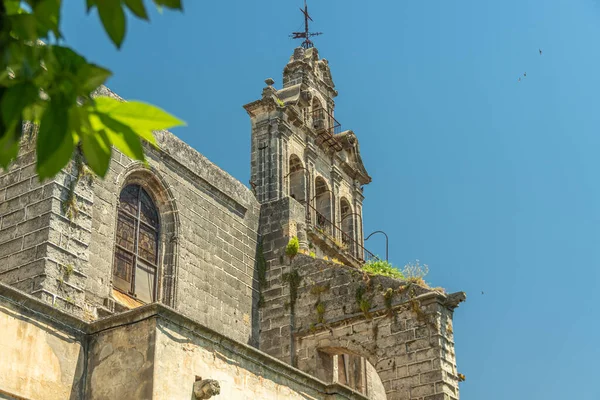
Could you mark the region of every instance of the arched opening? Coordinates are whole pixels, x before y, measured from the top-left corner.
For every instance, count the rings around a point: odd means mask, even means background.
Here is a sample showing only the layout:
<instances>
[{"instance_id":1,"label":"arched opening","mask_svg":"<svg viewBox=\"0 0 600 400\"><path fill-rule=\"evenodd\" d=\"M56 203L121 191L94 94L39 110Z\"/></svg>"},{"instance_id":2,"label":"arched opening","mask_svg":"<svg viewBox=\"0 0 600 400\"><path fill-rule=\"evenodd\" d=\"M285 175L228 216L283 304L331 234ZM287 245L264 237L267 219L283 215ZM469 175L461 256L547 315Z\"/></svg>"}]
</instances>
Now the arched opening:
<instances>
[{"instance_id":1,"label":"arched opening","mask_svg":"<svg viewBox=\"0 0 600 400\"><path fill-rule=\"evenodd\" d=\"M325 180L321 177L317 177L315 181L315 206L317 217L316 219L317 227L324 230L331 235L332 226L331 221L331 192Z\"/></svg>"},{"instance_id":2,"label":"arched opening","mask_svg":"<svg viewBox=\"0 0 600 400\"><path fill-rule=\"evenodd\" d=\"M305 178L305 174L304 167L300 159L296 154L291 154L289 162L289 171L288 175L289 189L290 196L300 202L304 203L306 200Z\"/></svg>"},{"instance_id":3,"label":"arched opening","mask_svg":"<svg viewBox=\"0 0 600 400\"><path fill-rule=\"evenodd\" d=\"M355 241L354 228L354 221L355 215L354 215L349 201L343 196L340 200L341 226L342 232L342 243L345 249L349 251L354 254L354 245Z\"/></svg>"},{"instance_id":4,"label":"arched opening","mask_svg":"<svg viewBox=\"0 0 600 400\"><path fill-rule=\"evenodd\" d=\"M113 271L113 284L115 288L127 294L144 303L150 303L155 301L156 297L159 243L159 215L155 203L146 190L137 184L129 184L122 189L119 199Z\"/></svg>"},{"instance_id":5,"label":"arched opening","mask_svg":"<svg viewBox=\"0 0 600 400\"><path fill-rule=\"evenodd\" d=\"M326 112L318 98L315 96L312 103L312 111L313 129L318 130L326 128Z\"/></svg>"},{"instance_id":6,"label":"arched opening","mask_svg":"<svg viewBox=\"0 0 600 400\"><path fill-rule=\"evenodd\" d=\"M177 235L179 222L176 204L173 196L166 183L157 171L134 164L120 174L117 183L122 187L117 208L115 240L112 277L113 297L116 301L127 308L132 308L144 303L160 302L172 307L176 307L177 295L177 269L179 242ZM132 220L136 210L136 200L139 217Z\"/></svg>"},{"instance_id":7,"label":"arched opening","mask_svg":"<svg viewBox=\"0 0 600 400\"><path fill-rule=\"evenodd\" d=\"M348 387L364 395L370 400L386 400L387 398L385 387L375 368L366 358L341 348L328 348L326 349L319 349L320 372L318 378L327 382L338 383Z\"/></svg>"}]
</instances>

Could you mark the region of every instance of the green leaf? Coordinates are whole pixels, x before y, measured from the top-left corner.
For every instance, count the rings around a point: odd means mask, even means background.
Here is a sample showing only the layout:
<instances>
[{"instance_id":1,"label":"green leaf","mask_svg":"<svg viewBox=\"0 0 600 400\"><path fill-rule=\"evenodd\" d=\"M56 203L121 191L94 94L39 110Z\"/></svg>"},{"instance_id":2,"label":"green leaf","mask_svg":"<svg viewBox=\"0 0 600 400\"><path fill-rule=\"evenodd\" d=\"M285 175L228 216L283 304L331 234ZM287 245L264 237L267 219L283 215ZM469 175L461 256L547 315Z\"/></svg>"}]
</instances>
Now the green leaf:
<instances>
[{"instance_id":1,"label":"green leaf","mask_svg":"<svg viewBox=\"0 0 600 400\"><path fill-rule=\"evenodd\" d=\"M86 59L71 49L63 46L48 46L49 52L49 61L47 66L50 72L69 72L75 74L77 74L82 67L87 64Z\"/></svg>"},{"instance_id":2,"label":"green leaf","mask_svg":"<svg viewBox=\"0 0 600 400\"><path fill-rule=\"evenodd\" d=\"M139 136L128 126L120 122L113 119L109 116L101 113L96 113L97 118L89 118L95 131L99 131L104 130L112 144L130 158L138 160L145 160L142 145Z\"/></svg>"},{"instance_id":3,"label":"green leaf","mask_svg":"<svg viewBox=\"0 0 600 400\"><path fill-rule=\"evenodd\" d=\"M9 131L20 125L23 114L25 108L39 99L39 95L38 88L30 82L23 82L10 87L5 90L0 101L0 115L4 124Z\"/></svg>"},{"instance_id":4,"label":"green leaf","mask_svg":"<svg viewBox=\"0 0 600 400\"><path fill-rule=\"evenodd\" d=\"M148 20L148 16L145 7L143 3L143 0L124 0L124 2L131 12L138 17L145 20Z\"/></svg>"},{"instance_id":5,"label":"green leaf","mask_svg":"<svg viewBox=\"0 0 600 400\"><path fill-rule=\"evenodd\" d=\"M155 106L141 102L135 101L124 102L106 101L107 98L97 98L96 108L101 112L108 114L112 118L120 122L129 126L138 133L143 131L146 132L157 130L166 129L177 126L185 125L184 122Z\"/></svg>"},{"instance_id":6,"label":"green leaf","mask_svg":"<svg viewBox=\"0 0 600 400\"><path fill-rule=\"evenodd\" d=\"M120 0L103 0L96 3L101 21L108 35L117 48L121 47L125 35L126 25L125 15L121 5Z\"/></svg>"},{"instance_id":7,"label":"green leaf","mask_svg":"<svg viewBox=\"0 0 600 400\"><path fill-rule=\"evenodd\" d=\"M38 34L42 37L47 36L47 32L51 31L58 37L60 37L59 28L60 8L61 0L42 0L37 3L33 9L35 17L38 22Z\"/></svg>"},{"instance_id":8,"label":"green leaf","mask_svg":"<svg viewBox=\"0 0 600 400\"><path fill-rule=\"evenodd\" d=\"M12 161L17 157L19 148L19 138L16 138L15 134L11 132L7 132L4 136L0 138L0 167L6 169Z\"/></svg>"},{"instance_id":9,"label":"green leaf","mask_svg":"<svg viewBox=\"0 0 600 400\"><path fill-rule=\"evenodd\" d=\"M32 122L39 125L41 117L43 114L45 108L46 102L40 102L36 103L33 103L25 108L24 109L22 114L23 120Z\"/></svg>"},{"instance_id":10,"label":"green leaf","mask_svg":"<svg viewBox=\"0 0 600 400\"><path fill-rule=\"evenodd\" d=\"M35 18L32 14L27 13L25 14L21 14L13 15L6 18L10 21L10 25L12 29L11 33L21 40L28 40L33 41L38 38L37 26L37 22Z\"/></svg>"},{"instance_id":11,"label":"green leaf","mask_svg":"<svg viewBox=\"0 0 600 400\"><path fill-rule=\"evenodd\" d=\"M46 109L42 117L38 133L37 144L37 171L41 180L55 175L70 161L74 148L74 139L70 127L68 115L69 109L65 110L67 102L59 96L55 96Z\"/></svg>"},{"instance_id":12,"label":"green leaf","mask_svg":"<svg viewBox=\"0 0 600 400\"><path fill-rule=\"evenodd\" d=\"M104 130L96 132L86 132L81 137L82 148L87 161L87 163L94 173L101 177L104 177L108 169L110 162L112 149L110 139Z\"/></svg>"},{"instance_id":13,"label":"green leaf","mask_svg":"<svg viewBox=\"0 0 600 400\"><path fill-rule=\"evenodd\" d=\"M80 83L82 90L87 93L91 92L97 88L105 82L112 74L112 72L106 69L93 64L86 63L78 72L77 78Z\"/></svg>"},{"instance_id":14,"label":"green leaf","mask_svg":"<svg viewBox=\"0 0 600 400\"><path fill-rule=\"evenodd\" d=\"M20 13L21 9L20 4L20 0L4 0L4 3L6 11L6 15L8 15L8 16Z\"/></svg>"},{"instance_id":15,"label":"green leaf","mask_svg":"<svg viewBox=\"0 0 600 400\"><path fill-rule=\"evenodd\" d=\"M157 6L161 7L162 6L172 9L182 10L182 5L181 0L154 0L154 2Z\"/></svg>"}]
</instances>

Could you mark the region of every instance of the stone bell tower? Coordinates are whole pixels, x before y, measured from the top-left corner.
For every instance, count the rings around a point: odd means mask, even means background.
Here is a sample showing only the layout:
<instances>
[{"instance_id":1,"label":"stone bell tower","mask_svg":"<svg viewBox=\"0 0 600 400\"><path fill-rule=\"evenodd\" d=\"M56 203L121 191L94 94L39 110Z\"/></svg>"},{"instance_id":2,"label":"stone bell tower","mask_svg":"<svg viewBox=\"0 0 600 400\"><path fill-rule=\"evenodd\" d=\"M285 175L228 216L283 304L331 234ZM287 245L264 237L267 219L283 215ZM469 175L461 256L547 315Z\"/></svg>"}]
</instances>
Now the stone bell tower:
<instances>
[{"instance_id":1,"label":"stone bell tower","mask_svg":"<svg viewBox=\"0 0 600 400\"><path fill-rule=\"evenodd\" d=\"M267 241L278 240L273 249L284 247L290 236L298 236L302 248L319 256L325 256L356 265L371 255L363 248L362 207L364 198L363 185L368 184L371 180L361 160L357 138L353 131L343 129L334 116L336 92L327 60L320 58L316 48L298 47L283 70L283 88L275 89L273 79L267 79L261 98L244 106L251 119L252 128L251 151L251 179L250 184L263 207L264 222L261 226L262 233Z\"/></svg>"}]
</instances>

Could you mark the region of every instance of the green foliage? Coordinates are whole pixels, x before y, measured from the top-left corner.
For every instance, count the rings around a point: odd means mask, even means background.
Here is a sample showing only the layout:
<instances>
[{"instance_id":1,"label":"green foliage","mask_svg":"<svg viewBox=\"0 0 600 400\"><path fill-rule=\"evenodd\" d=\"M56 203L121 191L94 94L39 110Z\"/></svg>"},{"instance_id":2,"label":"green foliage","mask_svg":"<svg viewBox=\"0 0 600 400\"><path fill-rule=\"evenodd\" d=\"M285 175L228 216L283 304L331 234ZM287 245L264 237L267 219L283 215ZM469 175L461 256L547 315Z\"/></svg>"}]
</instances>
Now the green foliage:
<instances>
[{"instance_id":1,"label":"green foliage","mask_svg":"<svg viewBox=\"0 0 600 400\"><path fill-rule=\"evenodd\" d=\"M425 282L424 277L428 274L429 270L428 266L424 264L420 264L418 259L414 263L410 263L406 264L402 272L404 276L404 279L412 283L414 283L424 287L429 288L429 285Z\"/></svg>"},{"instance_id":2,"label":"green foliage","mask_svg":"<svg viewBox=\"0 0 600 400\"><path fill-rule=\"evenodd\" d=\"M72 264L68 264L64 266L65 272L64 270L64 275L67 277L71 276L73 274L74 270L74 266Z\"/></svg>"},{"instance_id":3,"label":"green foliage","mask_svg":"<svg viewBox=\"0 0 600 400\"><path fill-rule=\"evenodd\" d=\"M384 303L388 313L388 317L392 315L392 303L394 292L393 288L388 288L383 294L384 299Z\"/></svg>"},{"instance_id":4,"label":"green foliage","mask_svg":"<svg viewBox=\"0 0 600 400\"><path fill-rule=\"evenodd\" d=\"M385 276L400 279L404 279L404 274L394 267L387 261L376 259L369 261L362 266L362 270L370 274L375 275Z\"/></svg>"},{"instance_id":5,"label":"green foliage","mask_svg":"<svg viewBox=\"0 0 600 400\"><path fill-rule=\"evenodd\" d=\"M319 297L319 300L321 295L321 294L328 291L330 288L331 283L326 284L328 285L315 285L311 287L310 293Z\"/></svg>"},{"instance_id":6,"label":"green foliage","mask_svg":"<svg viewBox=\"0 0 600 400\"><path fill-rule=\"evenodd\" d=\"M318 323L323 323L325 322L324 318L325 310L325 304L321 302L319 302L316 306L317 316L318 320L317 318Z\"/></svg>"},{"instance_id":7,"label":"green foliage","mask_svg":"<svg viewBox=\"0 0 600 400\"><path fill-rule=\"evenodd\" d=\"M286 255L287 255L291 258L295 257L298 253L299 249L299 243L298 238L294 236L289 241L286 247L285 251Z\"/></svg>"},{"instance_id":8,"label":"green foliage","mask_svg":"<svg viewBox=\"0 0 600 400\"><path fill-rule=\"evenodd\" d=\"M365 317L370 319L371 317L369 310L371 309L371 303L368 299L364 298L359 301L359 307L365 316Z\"/></svg>"},{"instance_id":9,"label":"green foliage","mask_svg":"<svg viewBox=\"0 0 600 400\"><path fill-rule=\"evenodd\" d=\"M282 274L282 278L283 282L288 283L290 287L290 301L289 305L293 313L295 309L295 305L297 300L298 294L298 289L302 280L302 278L299 274L297 270L290 271L292 272Z\"/></svg>"},{"instance_id":10,"label":"green foliage","mask_svg":"<svg viewBox=\"0 0 600 400\"><path fill-rule=\"evenodd\" d=\"M365 296L367 292L367 288L361 285L357 288L355 297L360 310L362 311L366 318L370 319L371 317L369 310L371 309L371 298Z\"/></svg>"},{"instance_id":11,"label":"green foliage","mask_svg":"<svg viewBox=\"0 0 600 400\"><path fill-rule=\"evenodd\" d=\"M68 164L79 144L86 162L94 173L103 177L108 169L112 145L134 159L145 161L141 140L156 145L152 131L183 125L181 121L156 107L135 101L127 102L106 98L91 99L90 93L107 80L112 74L109 70L89 62L70 48L50 43L63 39L60 29L60 8L63 0L0 0L0 167L5 168L17 156L23 133L23 120L37 124L37 169L40 179L52 177ZM148 19L143 0L87 0L88 11L97 7L99 16L109 37L118 48L122 45L126 31L125 6L138 18ZM154 0L156 6L181 9L181 0Z\"/></svg>"},{"instance_id":12,"label":"green foliage","mask_svg":"<svg viewBox=\"0 0 600 400\"><path fill-rule=\"evenodd\" d=\"M310 257L315 258L316 258L316 253L312 251L310 251L309 254Z\"/></svg>"}]
</instances>

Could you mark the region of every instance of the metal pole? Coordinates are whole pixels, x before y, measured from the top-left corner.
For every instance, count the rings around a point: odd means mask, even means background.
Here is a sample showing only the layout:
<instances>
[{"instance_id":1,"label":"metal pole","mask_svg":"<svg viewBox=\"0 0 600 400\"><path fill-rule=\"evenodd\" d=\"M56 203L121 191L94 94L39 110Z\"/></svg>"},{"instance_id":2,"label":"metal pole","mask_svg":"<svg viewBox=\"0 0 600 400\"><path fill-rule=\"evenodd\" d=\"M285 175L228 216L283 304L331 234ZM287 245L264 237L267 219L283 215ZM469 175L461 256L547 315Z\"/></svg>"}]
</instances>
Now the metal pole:
<instances>
[{"instance_id":1,"label":"metal pole","mask_svg":"<svg viewBox=\"0 0 600 400\"><path fill-rule=\"evenodd\" d=\"M366 242L373 234L380 233L384 234L386 239L386 261L388 261L388 236L384 231L378 230L380 231L371 232L373 233L369 234L365 240Z\"/></svg>"}]
</instances>

